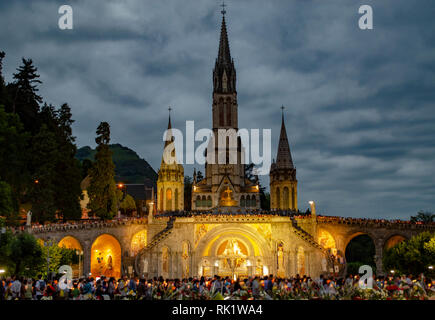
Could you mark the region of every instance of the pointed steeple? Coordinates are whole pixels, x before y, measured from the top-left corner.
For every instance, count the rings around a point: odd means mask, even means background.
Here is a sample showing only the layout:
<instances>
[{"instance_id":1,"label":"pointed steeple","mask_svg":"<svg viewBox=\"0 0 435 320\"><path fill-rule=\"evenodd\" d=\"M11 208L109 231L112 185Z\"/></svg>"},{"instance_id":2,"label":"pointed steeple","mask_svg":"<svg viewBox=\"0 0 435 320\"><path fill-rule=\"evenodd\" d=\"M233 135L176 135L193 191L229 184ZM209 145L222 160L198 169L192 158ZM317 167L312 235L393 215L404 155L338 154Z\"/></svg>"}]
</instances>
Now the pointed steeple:
<instances>
[{"instance_id":1,"label":"pointed steeple","mask_svg":"<svg viewBox=\"0 0 435 320\"><path fill-rule=\"evenodd\" d=\"M213 74L214 92L223 93L232 93L236 91L236 73L233 60L231 57L226 23L225 16L226 10L222 10L222 19L220 37L218 53Z\"/></svg>"},{"instance_id":2,"label":"pointed steeple","mask_svg":"<svg viewBox=\"0 0 435 320\"><path fill-rule=\"evenodd\" d=\"M276 164L277 168L294 168L293 162L292 159L288 140L286 130L284 119L284 115L282 111L282 121L281 128L281 129L278 147L277 153ZM282 110L285 108L282 105Z\"/></svg>"},{"instance_id":3,"label":"pointed steeple","mask_svg":"<svg viewBox=\"0 0 435 320\"><path fill-rule=\"evenodd\" d=\"M171 118L170 113L172 109L173 108L169 107L168 108L169 113L168 126L165 139L165 149L174 139L172 135L172 133Z\"/></svg>"},{"instance_id":4,"label":"pointed steeple","mask_svg":"<svg viewBox=\"0 0 435 320\"><path fill-rule=\"evenodd\" d=\"M227 30L226 26L225 15L223 15L222 18L221 30L218 55L217 62L217 63L221 65L224 64L229 64L232 62L230 52Z\"/></svg>"}]
</instances>

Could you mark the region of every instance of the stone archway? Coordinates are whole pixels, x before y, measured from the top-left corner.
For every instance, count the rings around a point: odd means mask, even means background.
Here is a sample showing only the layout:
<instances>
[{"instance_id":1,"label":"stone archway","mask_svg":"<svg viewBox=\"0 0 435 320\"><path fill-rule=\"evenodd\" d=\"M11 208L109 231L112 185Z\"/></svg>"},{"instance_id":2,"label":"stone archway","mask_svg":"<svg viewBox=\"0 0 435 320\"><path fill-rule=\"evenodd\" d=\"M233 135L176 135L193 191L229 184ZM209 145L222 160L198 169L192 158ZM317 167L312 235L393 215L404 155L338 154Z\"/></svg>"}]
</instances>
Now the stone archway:
<instances>
[{"instance_id":1,"label":"stone archway","mask_svg":"<svg viewBox=\"0 0 435 320\"><path fill-rule=\"evenodd\" d=\"M353 234L349 237L345 247L345 252L347 272L348 274L350 273L354 274L358 272L358 267L361 265L369 265L373 267L377 267L376 254L376 245L375 238L370 235L370 234L362 232L358 232Z\"/></svg>"},{"instance_id":2,"label":"stone archway","mask_svg":"<svg viewBox=\"0 0 435 320\"><path fill-rule=\"evenodd\" d=\"M58 243L58 246L63 248L75 250L78 259L77 263L73 263L71 266L73 271L73 276L74 278L78 278L82 276L83 272L83 262L84 264L83 258L84 250L83 252L83 247L78 239L72 236L68 236L63 237Z\"/></svg>"},{"instance_id":3,"label":"stone archway","mask_svg":"<svg viewBox=\"0 0 435 320\"><path fill-rule=\"evenodd\" d=\"M107 277L112 277L119 278L121 275L121 261L122 255L120 242L113 236L109 234L102 234L95 239L92 245L91 250L91 272L92 276L97 277L103 275Z\"/></svg>"},{"instance_id":4,"label":"stone archway","mask_svg":"<svg viewBox=\"0 0 435 320\"><path fill-rule=\"evenodd\" d=\"M408 239L404 236L399 234L396 234L391 236L385 241L384 248L385 249L389 249L397 244L407 240Z\"/></svg>"},{"instance_id":5,"label":"stone archway","mask_svg":"<svg viewBox=\"0 0 435 320\"><path fill-rule=\"evenodd\" d=\"M272 261L270 254L271 250L267 241L254 228L247 225L226 225L224 224L212 229L202 237L195 251L194 265L196 268L198 275L212 276L216 274L223 276L241 277L250 276L256 274L262 275L262 271L264 267L268 270L273 268Z\"/></svg>"}]
</instances>

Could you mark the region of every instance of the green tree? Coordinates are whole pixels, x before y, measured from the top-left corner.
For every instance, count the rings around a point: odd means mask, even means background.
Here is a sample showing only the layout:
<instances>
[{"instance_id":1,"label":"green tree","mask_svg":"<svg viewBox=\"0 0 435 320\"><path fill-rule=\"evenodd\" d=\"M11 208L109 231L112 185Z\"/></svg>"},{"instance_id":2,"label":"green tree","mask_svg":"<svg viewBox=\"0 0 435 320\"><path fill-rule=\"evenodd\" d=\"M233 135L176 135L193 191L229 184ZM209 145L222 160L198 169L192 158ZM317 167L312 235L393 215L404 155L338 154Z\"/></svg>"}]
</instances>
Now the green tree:
<instances>
[{"instance_id":1,"label":"green tree","mask_svg":"<svg viewBox=\"0 0 435 320\"><path fill-rule=\"evenodd\" d=\"M39 105L42 101L42 97L37 94L39 90L37 86L42 83L39 79L39 74L37 73L37 69L33 64L32 59L22 59L22 65L17 70L13 77L15 81L14 83L7 85L13 99L12 106L12 110L7 110L7 111L18 114L26 129L35 135L38 131L41 124L37 121L34 121L37 119L39 110Z\"/></svg>"},{"instance_id":2,"label":"green tree","mask_svg":"<svg viewBox=\"0 0 435 320\"><path fill-rule=\"evenodd\" d=\"M34 176L34 180L30 191L29 198L32 204L32 208L33 218L37 221L41 222L48 221L53 221L56 217L56 213L57 209L55 201L57 184L56 181L55 166L58 155L58 152L55 134L49 130L46 124L43 124L39 132L32 140L32 148L31 152L32 156L32 171Z\"/></svg>"},{"instance_id":3,"label":"green tree","mask_svg":"<svg viewBox=\"0 0 435 320\"><path fill-rule=\"evenodd\" d=\"M28 187L30 179L28 167L28 159L27 144L29 140L29 135L24 132L24 128L17 115L12 114L5 112L4 107L0 105L0 180L4 181L11 187L12 197L13 213L18 214L19 207L24 195L25 191Z\"/></svg>"},{"instance_id":4,"label":"green tree","mask_svg":"<svg viewBox=\"0 0 435 320\"><path fill-rule=\"evenodd\" d=\"M423 232L405 241L399 243L384 252L383 257L383 264L384 268L398 271L403 274L410 274L417 275L421 273L427 273L429 266L435 266L435 233L427 232Z\"/></svg>"},{"instance_id":5,"label":"green tree","mask_svg":"<svg viewBox=\"0 0 435 320\"><path fill-rule=\"evenodd\" d=\"M111 219L116 214L118 199L117 200L116 187L114 177L115 174L114 169L115 167L112 160L112 153L109 148L110 136L110 128L108 122L101 122L97 129L97 137L95 140L97 144L97 152L95 156L95 160L93 165L89 172L91 180L88 190L89 200L88 207L91 211L91 213L103 219Z\"/></svg>"},{"instance_id":6,"label":"green tree","mask_svg":"<svg viewBox=\"0 0 435 320\"><path fill-rule=\"evenodd\" d=\"M53 241L49 241L44 244L46 245L41 245L41 249L43 253L42 256L44 263L39 270L39 273L43 275L47 275L47 260L48 262L48 268L50 272L57 274L59 269L63 265L71 265L78 262L78 257L75 249L70 249L63 247L59 247L57 243ZM49 255L49 259L47 259L47 255Z\"/></svg>"},{"instance_id":7,"label":"green tree","mask_svg":"<svg viewBox=\"0 0 435 320\"><path fill-rule=\"evenodd\" d=\"M131 195L127 194L126 194L122 201L120 203L120 207L119 207L123 212L125 214L131 214L134 210L138 209L136 207L136 203L134 199Z\"/></svg>"},{"instance_id":8,"label":"green tree","mask_svg":"<svg viewBox=\"0 0 435 320\"><path fill-rule=\"evenodd\" d=\"M4 181L0 181L0 216L9 217L12 215L13 211L12 194L10 186L5 182Z\"/></svg>"},{"instance_id":9,"label":"green tree","mask_svg":"<svg viewBox=\"0 0 435 320\"><path fill-rule=\"evenodd\" d=\"M37 274L44 262L42 249L40 245L34 236L28 233L21 233L16 236L12 238L10 245L9 259L12 261L13 265L14 274L26 276L33 277Z\"/></svg>"},{"instance_id":10,"label":"green tree","mask_svg":"<svg viewBox=\"0 0 435 320\"><path fill-rule=\"evenodd\" d=\"M431 212L419 211L416 216L411 216L410 220L413 222L417 222L430 223L435 221L435 214Z\"/></svg>"},{"instance_id":11,"label":"green tree","mask_svg":"<svg viewBox=\"0 0 435 320\"><path fill-rule=\"evenodd\" d=\"M63 104L56 114L57 125L56 128L56 133L58 148L58 156L55 168L55 180L58 182L55 191L55 199L56 206L64 220L69 219L77 219L81 218L80 198L82 197L82 191L80 186L81 180L81 174L80 163L75 157L77 150L75 143L74 145L75 138L72 134L72 127L73 122L70 108L67 104Z\"/></svg>"}]
</instances>

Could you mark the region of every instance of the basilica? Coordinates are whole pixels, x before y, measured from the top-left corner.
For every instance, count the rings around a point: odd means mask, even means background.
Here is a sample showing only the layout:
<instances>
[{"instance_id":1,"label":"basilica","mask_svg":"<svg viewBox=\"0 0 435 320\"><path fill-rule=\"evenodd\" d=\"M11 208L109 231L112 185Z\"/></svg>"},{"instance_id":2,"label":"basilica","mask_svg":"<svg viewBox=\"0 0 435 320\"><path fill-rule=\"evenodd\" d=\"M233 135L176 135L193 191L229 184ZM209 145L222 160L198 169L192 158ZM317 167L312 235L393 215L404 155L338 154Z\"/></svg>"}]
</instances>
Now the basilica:
<instances>
[{"instance_id":1,"label":"basilica","mask_svg":"<svg viewBox=\"0 0 435 320\"><path fill-rule=\"evenodd\" d=\"M157 192L152 189L150 201L143 203L149 207L147 217L78 224L38 228L33 226L28 230L44 241L55 241L61 246L76 249L81 258L74 270L80 275L109 276L134 275L147 278L160 276L171 279L199 276L211 277L215 275L228 276L234 279L257 275L262 276L272 274L279 277L288 277L298 275L316 277L322 274L345 275L347 266L345 252L353 238L365 235L372 239L375 254L373 258L377 274L382 274L382 258L384 250L401 241L426 230L433 230L433 225L410 224L405 222L321 216L316 214L315 202L310 201L310 212L303 214L298 211L298 184L283 114L276 157L270 166L270 210L261 210L260 205L260 185L256 176L245 172L245 165L242 161L244 148L240 140L226 144L223 150L212 140L208 143L204 178L194 173L191 194L191 210L185 212L184 193L184 169L182 164L167 159L176 159L177 152L172 134L173 130L170 117L158 175ZM231 56L224 10L222 18L218 53L212 76L212 131L238 129L238 110L235 63ZM217 161L214 157L224 158L225 162Z\"/></svg>"},{"instance_id":2,"label":"basilica","mask_svg":"<svg viewBox=\"0 0 435 320\"><path fill-rule=\"evenodd\" d=\"M219 150L217 141L212 139L208 145L206 153L213 155L215 161L206 162L204 178L199 179L195 170L193 177L191 206L195 214L177 216L176 212L184 210L184 173L183 166L175 161L170 164L166 163L163 155L157 183L157 201L148 234L155 240L139 253L136 260L137 272L144 274L161 275L168 277L185 277L189 275L198 275L211 276L216 274L234 277L239 276L260 275L272 273L280 275L319 273L321 263L315 264L311 263L326 257L324 252L292 230L293 228L315 232L315 212L310 216L305 216L297 223L297 188L296 169L293 163L283 115L276 159L272 164L270 170L270 180L271 212L286 212L285 216L262 214L260 208L260 189L258 176L248 177L245 172L245 165L242 160L244 148L239 137L233 146L226 144L224 150ZM238 109L235 62L231 56L225 16L223 11L218 52L212 75L213 90L212 95L212 130L216 137L219 130L238 130ZM174 145L168 148L168 144L174 144L174 140L171 136L171 120L170 117L164 150L171 150L173 157L176 152ZM234 152L236 161L230 161L230 152ZM224 163L218 161L219 154L224 154Z\"/></svg>"}]
</instances>

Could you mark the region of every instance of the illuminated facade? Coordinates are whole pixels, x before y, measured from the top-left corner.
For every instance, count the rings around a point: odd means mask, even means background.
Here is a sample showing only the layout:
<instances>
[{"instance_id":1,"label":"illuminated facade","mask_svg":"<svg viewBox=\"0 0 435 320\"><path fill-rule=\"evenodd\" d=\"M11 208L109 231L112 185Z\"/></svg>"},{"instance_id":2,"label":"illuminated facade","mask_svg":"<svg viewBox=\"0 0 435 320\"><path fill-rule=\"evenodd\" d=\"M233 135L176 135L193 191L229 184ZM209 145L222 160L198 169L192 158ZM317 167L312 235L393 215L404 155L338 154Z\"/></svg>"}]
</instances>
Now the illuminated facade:
<instances>
[{"instance_id":1,"label":"illuminated facade","mask_svg":"<svg viewBox=\"0 0 435 320\"><path fill-rule=\"evenodd\" d=\"M343 275L346 267L344 253L350 241L358 235L367 234L373 241L376 253L374 258L378 275L382 273L382 257L384 249L428 229L433 231L435 227L395 223L383 223L316 216L314 203L311 203L311 215L292 216L245 214L243 208L259 208L259 192L257 182L245 179L243 166L236 164L223 165L207 164L204 180L198 181L195 173L192 194L192 209L212 211L213 214L204 213L187 217L158 217L159 213L165 211L184 210L184 167L175 161L169 163L162 160L157 185L157 214L150 213L147 220L118 221L97 223L80 227L72 226L64 229L44 230L34 235L42 239L55 239L62 246L83 250L83 275L118 277L122 274L149 277L161 276L174 279L191 277L220 275L234 278L270 274L284 277L308 275L314 277L325 274ZM213 75L213 129L226 128L237 128L237 93L235 89L235 67L230 55L225 20L223 16L218 56ZM293 164L283 116L276 160L271 166L270 179L271 209L298 210L296 170ZM168 134L163 157L176 159L169 118ZM241 157L242 147L237 143L237 157ZM232 215L220 214L225 210L231 211Z\"/></svg>"}]
</instances>

